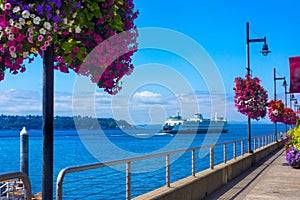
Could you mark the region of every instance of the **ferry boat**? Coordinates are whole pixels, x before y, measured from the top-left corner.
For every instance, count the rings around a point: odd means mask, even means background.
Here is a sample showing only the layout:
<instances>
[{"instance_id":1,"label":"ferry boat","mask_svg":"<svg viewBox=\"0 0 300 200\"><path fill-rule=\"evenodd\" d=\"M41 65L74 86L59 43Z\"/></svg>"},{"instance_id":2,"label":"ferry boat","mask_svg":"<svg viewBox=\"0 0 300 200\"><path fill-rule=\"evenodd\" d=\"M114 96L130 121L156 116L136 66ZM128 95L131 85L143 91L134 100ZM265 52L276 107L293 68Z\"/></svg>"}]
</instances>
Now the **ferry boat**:
<instances>
[{"instance_id":1,"label":"ferry boat","mask_svg":"<svg viewBox=\"0 0 300 200\"><path fill-rule=\"evenodd\" d=\"M186 119L183 119L178 112L176 116L170 116L163 125L162 127L162 131L166 133L176 134L177 133L218 133L222 132L223 133L228 132L228 126L227 122L224 117L218 117L216 113L213 119L207 119L203 118L202 114L194 114L194 117Z\"/></svg>"}]
</instances>

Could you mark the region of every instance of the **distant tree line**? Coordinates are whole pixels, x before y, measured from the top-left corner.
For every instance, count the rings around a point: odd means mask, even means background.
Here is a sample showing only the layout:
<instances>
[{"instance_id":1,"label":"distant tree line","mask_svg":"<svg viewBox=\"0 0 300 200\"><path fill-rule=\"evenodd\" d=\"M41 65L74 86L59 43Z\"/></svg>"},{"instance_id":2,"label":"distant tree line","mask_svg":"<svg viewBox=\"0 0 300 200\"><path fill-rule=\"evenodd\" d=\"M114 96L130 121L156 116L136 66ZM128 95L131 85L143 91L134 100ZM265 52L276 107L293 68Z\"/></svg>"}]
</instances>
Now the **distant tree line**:
<instances>
[{"instance_id":1,"label":"distant tree line","mask_svg":"<svg viewBox=\"0 0 300 200\"><path fill-rule=\"evenodd\" d=\"M126 129L135 127L131 125L124 120L115 120L112 118L97 118L77 116L72 117L66 116L55 116L54 119L54 130L67 130L84 129L88 130L99 129L99 125L103 129L117 129L124 128ZM21 116L15 115L14 116L10 115L0 115L0 129L21 129L25 126L28 129L42 129L42 116L34 115Z\"/></svg>"}]
</instances>

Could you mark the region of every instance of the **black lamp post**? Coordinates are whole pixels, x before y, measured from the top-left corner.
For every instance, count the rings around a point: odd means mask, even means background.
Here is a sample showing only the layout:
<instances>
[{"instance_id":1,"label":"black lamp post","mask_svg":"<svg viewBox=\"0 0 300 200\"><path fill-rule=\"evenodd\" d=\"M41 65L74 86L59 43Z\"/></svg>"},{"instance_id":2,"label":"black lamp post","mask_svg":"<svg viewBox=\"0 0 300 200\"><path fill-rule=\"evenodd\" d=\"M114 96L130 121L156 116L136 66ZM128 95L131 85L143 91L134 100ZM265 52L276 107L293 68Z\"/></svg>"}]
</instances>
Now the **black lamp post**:
<instances>
[{"instance_id":1,"label":"black lamp post","mask_svg":"<svg viewBox=\"0 0 300 200\"><path fill-rule=\"evenodd\" d=\"M288 95L287 88L287 83L285 79L285 76L284 79L282 86L284 87L284 92L285 96L284 94L285 101L285 105L284 103L285 108L287 108L287 93ZM287 124L285 124L285 132L287 132Z\"/></svg>"},{"instance_id":2,"label":"black lamp post","mask_svg":"<svg viewBox=\"0 0 300 200\"><path fill-rule=\"evenodd\" d=\"M277 96L276 91L276 81L279 80L284 80L283 83L283 84L285 83L286 85L285 77L276 77L276 68L274 68L274 100L276 101ZM274 122L274 132L275 140L278 141L277 136L277 122Z\"/></svg>"},{"instance_id":3,"label":"black lamp post","mask_svg":"<svg viewBox=\"0 0 300 200\"><path fill-rule=\"evenodd\" d=\"M247 22L246 25L246 63L247 75L251 76L250 71L250 57L249 44L251 43L258 42L262 42L264 43L262 48L261 53L265 56L266 56L272 51L269 51L268 46L266 42L266 37L259 39L249 39L249 22ZM253 153L253 151L251 149L251 119L252 118L248 117L248 153Z\"/></svg>"}]
</instances>

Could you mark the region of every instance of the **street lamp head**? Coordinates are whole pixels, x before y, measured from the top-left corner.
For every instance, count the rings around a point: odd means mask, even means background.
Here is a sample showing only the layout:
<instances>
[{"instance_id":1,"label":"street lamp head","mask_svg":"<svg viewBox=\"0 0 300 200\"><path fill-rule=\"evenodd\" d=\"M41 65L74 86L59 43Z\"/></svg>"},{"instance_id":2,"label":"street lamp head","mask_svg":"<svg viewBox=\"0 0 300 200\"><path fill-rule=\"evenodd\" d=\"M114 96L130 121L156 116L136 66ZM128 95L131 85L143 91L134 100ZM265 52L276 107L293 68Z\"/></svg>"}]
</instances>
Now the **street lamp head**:
<instances>
[{"instance_id":1,"label":"street lamp head","mask_svg":"<svg viewBox=\"0 0 300 200\"><path fill-rule=\"evenodd\" d=\"M265 56L266 56L270 53L272 52L270 50L269 52L268 44L267 46L266 41L263 45L262 50L260 52Z\"/></svg>"},{"instance_id":2,"label":"street lamp head","mask_svg":"<svg viewBox=\"0 0 300 200\"><path fill-rule=\"evenodd\" d=\"M285 79L284 80L282 86L285 87L287 86L287 83Z\"/></svg>"}]
</instances>

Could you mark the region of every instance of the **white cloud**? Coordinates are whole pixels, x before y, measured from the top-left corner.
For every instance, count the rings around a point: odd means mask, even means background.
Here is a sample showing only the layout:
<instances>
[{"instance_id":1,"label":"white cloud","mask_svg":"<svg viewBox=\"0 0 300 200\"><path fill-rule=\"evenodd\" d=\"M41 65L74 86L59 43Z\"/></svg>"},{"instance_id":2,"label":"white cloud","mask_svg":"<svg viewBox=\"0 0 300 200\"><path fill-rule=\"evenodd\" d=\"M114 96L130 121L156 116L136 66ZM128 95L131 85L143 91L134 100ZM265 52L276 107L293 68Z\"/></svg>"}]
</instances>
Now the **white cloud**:
<instances>
[{"instance_id":1,"label":"white cloud","mask_svg":"<svg viewBox=\"0 0 300 200\"><path fill-rule=\"evenodd\" d=\"M133 97L133 101L137 103L154 104L159 104L163 103L163 97L162 95L158 93L154 93L149 91L143 91L135 93Z\"/></svg>"}]
</instances>

